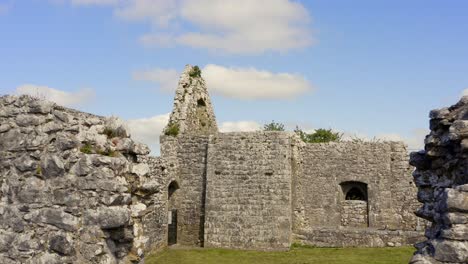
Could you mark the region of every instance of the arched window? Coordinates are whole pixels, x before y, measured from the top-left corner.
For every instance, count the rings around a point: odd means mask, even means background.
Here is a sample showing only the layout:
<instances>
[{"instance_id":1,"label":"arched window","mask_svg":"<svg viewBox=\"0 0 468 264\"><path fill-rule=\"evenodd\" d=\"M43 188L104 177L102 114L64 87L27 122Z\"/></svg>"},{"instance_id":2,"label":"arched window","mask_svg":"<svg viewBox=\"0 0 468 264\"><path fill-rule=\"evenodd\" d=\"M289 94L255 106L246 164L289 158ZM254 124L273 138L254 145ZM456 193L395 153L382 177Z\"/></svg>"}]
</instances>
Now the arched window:
<instances>
[{"instance_id":1,"label":"arched window","mask_svg":"<svg viewBox=\"0 0 468 264\"><path fill-rule=\"evenodd\" d=\"M353 181L347 181L349 182L344 182L340 184L341 187L346 201L347 200L359 200L366 201L368 200L367 189L367 184L361 182Z\"/></svg>"},{"instance_id":2,"label":"arched window","mask_svg":"<svg viewBox=\"0 0 468 264\"><path fill-rule=\"evenodd\" d=\"M179 189L179 186L177 182L175 181L173 181L169 184L168 189L168 199L171 199L172 195Z\"/></svg>"}]
</instances>

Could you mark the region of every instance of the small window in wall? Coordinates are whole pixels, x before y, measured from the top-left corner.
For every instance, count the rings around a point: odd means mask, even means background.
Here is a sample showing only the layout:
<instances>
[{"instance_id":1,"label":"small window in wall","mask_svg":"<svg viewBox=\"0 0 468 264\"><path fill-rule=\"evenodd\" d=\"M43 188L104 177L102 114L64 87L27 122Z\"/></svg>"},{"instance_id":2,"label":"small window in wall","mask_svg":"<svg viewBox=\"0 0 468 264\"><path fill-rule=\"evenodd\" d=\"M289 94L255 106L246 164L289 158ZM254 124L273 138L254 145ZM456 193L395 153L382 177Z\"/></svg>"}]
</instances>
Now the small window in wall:
<instances>
[{"instance_id":1,"label":"small window in wall","mask_svg":"<svg viewBox=\"0 0 468 264\"><path fill-rule=\"evenodd\" d=\"M179 189L179 186L176 181L174 181L170 183L168 189L168 199L171 199L172 195Z\"/></svg>"},{"instance_id":2,"label":"small window in wall","mask_svg":"<svg viewBox=\"0 0 468 264\"><path fill-rule=\"evenodd\" d=\"M344 194L345 200L357 200L366 201L368 200L367 191L367 184L361 182L353 181L347 181L349 182L344 182L340 184Z\"/></svg>"},{"instance_id":3,"label":"small window in wall","mask_svg":"<svg viewBox=\"0 0 468 264\"><path fill-rule=\"evenodd\" d=\"M351 227L364 228L369 227L369 221L368 192L368 188L366 183L354 181L347 181L340 184L343 192L341 196L342 198L340 204L341 222L341 226L346 227Z\"/></svg>"},{"instance_id":4,"label":"small window in wall","mask_svg":"<svg viewBox=\"0 0 468 264\"><path fill-rule=\"evenodd\" d=\"M364 194L360 189L353 187L346 193L346 195L345 199L348 200L361 200L365 201L366 199L365 195Z\"/></svg>"},{"instance_id":5,"label":"small window in wall","mask_svg":"<svg viewBox=\"0 0 468 264\"><path fill-rule=\"evenodd\" d=\"M206 106L206 105L205 101L201 98L197 100L197 105L198 107L202 107Z\"/></svg>"}]
</instances>

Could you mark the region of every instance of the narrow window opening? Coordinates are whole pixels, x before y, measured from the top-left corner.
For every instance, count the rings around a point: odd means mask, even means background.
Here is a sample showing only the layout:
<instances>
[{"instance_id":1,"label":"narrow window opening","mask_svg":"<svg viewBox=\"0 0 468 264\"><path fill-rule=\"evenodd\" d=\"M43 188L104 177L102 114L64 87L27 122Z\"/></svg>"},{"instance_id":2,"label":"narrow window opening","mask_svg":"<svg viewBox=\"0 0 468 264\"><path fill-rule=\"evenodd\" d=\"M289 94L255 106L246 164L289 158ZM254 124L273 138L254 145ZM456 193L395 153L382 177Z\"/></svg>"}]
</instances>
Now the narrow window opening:
<instances>
[{"instance_id":1,"label":"narrow window opening","mask_svg":"<svg viewBox=\"0 0 468 264\"><path fill-rule=\"evenodd\" d=\"M168 240L168 245L170 246L176 244L177 244L177 231L178 227L177 222L177 191L179 188L179 186L176 181L174 181L169 184L168 189Z\"/></svg>"},{"instance_id":2,"label":"narrow window opening","mask_svg":"<svg viewBox=\"0 0 468 264\"><path fill-rule=\"evenodd\" d=\"M201 98L197 100L197 106L200 107L205 107L206 105L205 101Z\"/></svg>"}]
</instances>

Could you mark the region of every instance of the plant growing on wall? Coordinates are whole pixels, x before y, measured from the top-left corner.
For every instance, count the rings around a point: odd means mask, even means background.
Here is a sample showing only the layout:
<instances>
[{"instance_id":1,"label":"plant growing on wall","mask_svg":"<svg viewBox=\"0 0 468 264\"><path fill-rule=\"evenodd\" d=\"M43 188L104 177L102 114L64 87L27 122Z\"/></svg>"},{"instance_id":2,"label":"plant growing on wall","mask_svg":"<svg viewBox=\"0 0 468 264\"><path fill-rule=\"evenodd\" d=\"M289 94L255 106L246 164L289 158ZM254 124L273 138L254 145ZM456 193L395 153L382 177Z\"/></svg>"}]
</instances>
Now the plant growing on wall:
<instances>
[{"instance_id":1,"label":"plant growing on wall","mask_svg":"<svg viewBox=\"0 0 468 264\"><path fill-rule=\"evenodd\" d=\"M172 124L168 124L167 128L165 129L164 134L170 136L174 136L174 137L178 135L179 131L179 125L175 123L170 123Z\"/></svg>"},{"instance_id":2,"label":"plant growing on wall","mask_svg":"<svg viewBox=\"0 0 468 264\"><path fill-rule=\"evenodd\" d=\"M189 76L193 78L194 77L201 77L201 71L199 67L198 66L194 66L190 72L189 71Z\"/></svg>"},{"instance_id":3,"label":"plant growing on wall","mask_svg":"<svg viewBox=\"0 0 468 264\"><path fill-rule=\"evenodd\" d=\"M276 123L273 119L272 122L264 125L263 131L285 131L284 126L282 123Z\"/></svg>"},{"instance_id":4,"label":"plant growing on wall","mask_svg":"<svg viewBox=\"0 0 468 264\"><path fill-rule=\"evenodd\" d=\"M296 125L296 129L294 131L304 142L309 143L320 143L333 142L337 142L341 141L342 135L342 133L336 132L334 132L330 129L318 129L316 130L312 133L307 133L305 132L297 126Z\"/></svg>"}]
</instances>

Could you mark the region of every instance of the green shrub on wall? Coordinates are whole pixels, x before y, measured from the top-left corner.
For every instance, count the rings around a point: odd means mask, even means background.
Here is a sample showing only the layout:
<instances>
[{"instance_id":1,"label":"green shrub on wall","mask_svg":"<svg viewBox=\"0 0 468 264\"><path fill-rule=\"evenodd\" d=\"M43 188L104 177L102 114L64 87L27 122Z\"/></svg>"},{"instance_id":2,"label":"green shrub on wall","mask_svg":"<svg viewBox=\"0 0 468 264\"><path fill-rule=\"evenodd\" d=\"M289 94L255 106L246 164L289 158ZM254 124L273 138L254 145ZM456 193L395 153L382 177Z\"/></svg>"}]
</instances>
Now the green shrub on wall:
<instances>
[{"instance_id":1,"label":"green shrub on wall","mask_svg":"<svg viewBox=\"0 0 468 264\"><path fill-rule=\"evenodd\" d=\"M199 67L198 66L194 66L190 72L189 71L189 76L193 78L196 77L201 77L201 71Z\"/></svg>"},{"instance_id":2,"label":"green shrub on wall","mask_svg":"<svg viewBox=\"0 0 468 264\"><path fill-rule=\"evenodd\" d=\"M179 125L174 123L172 124L168 124L168 125L164 133L169 136L174 136L174 137L178 135L179 131Z\"/></svg>"},{"instance_id":3,"label":"green shrub on wall","mask_svg":"<svg viewBox=\"0 0 468 264\"><path fill-rule=\"evenodd\" d=\"M284 126L284 124L280 123L276 123L273 119L272 122L264 125L263 131L285 131Z\"/></svg>"},{"instance_id":4,"label":"green shrub on wall","mask_svg":"<svg viewBox=\"0 0 468 264\"><path fill-rule=\"evenodd\" d=\"M337 142L341 141L342 135L342 133L337 132L333 132L332 129L317 129L312 133L307 133L303 131L303 130L296 126L296 128L294 131L304 142L309 143L322 143L333 142Z\"/></svg>"}]
</instances>

